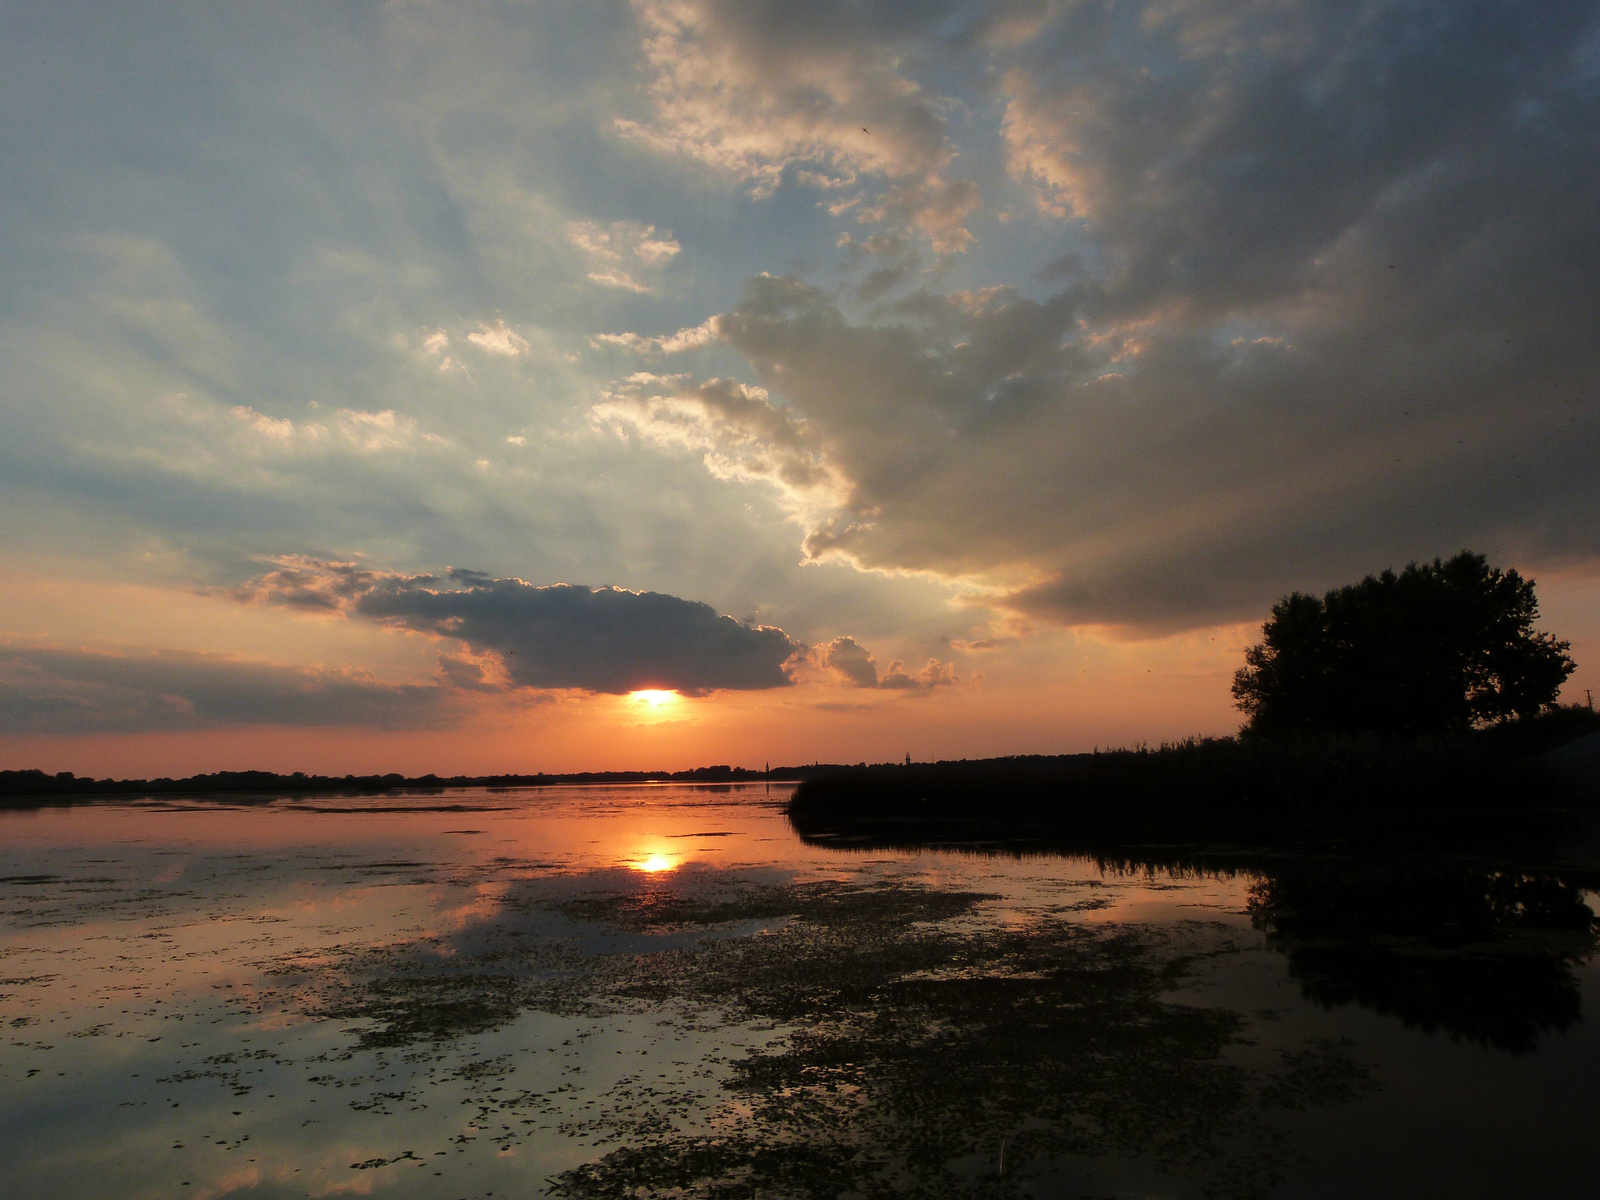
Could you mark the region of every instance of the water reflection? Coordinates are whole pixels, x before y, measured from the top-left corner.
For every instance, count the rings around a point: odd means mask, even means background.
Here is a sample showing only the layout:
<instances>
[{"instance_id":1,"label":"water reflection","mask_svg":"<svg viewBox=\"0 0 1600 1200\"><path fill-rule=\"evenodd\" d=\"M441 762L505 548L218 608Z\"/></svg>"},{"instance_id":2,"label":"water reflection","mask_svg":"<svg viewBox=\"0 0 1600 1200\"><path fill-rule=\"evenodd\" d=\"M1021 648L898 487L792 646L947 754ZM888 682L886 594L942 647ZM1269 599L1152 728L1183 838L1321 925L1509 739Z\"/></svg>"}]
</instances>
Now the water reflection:
<instances>
[{"instance_id":1,"label":"water reflection","mask_svg":"<svg viewBox=\"0 0 1600 1200\"><path fill-rule=\"evenodd\" d=\"M1596 932L1590 883L1578 870L1484 857L1263 852L1216 847L929 847L925 831L795 837L759 787L727 791L675 788L107 806L0 818L0 1150L0 1194L73 1200L104 1195L483 1197L555 1191L571 1196L796 1196L1271 1197L1557 1194L1580 1191L1600 1164L1587 1124L1600 1103L1600 1044L1581 1020Z\"/></svg>"},{"instance_id":2,"label":"water reflection","mask_svg":"<svg viewBox=\"0 0 1600 1200\"><path fill-rule=\"evenodd\" d=\"M1283 952L1306 997L1324 1006L1355 1004L1399 1018L1407 1025L1515 1053L1532 1051L1543 1033L1568 1029L1581 1019L1581 994L1574 968L1595 953L1599 928L1582 883L1555 873L1523 873L1480 866L1335 860L1276 865L1251 886L1249 908L1254 924L1267 933L1268 944Z\"/></svg>"},{"instance_id":3,"label":"water reflection","mask_svg":"<svg viewBox=\"0 0 1600 1200\"><path fill-rule=\"evenodd\" d=\"M1354 1004L1401 1020L1405 1026L1517 1054L1533 1051L1544 1034L1568 1030L1582 1019L1582 995L1576 969L1600 950L1600 923L1593 904L1600 874L1587 865L1532 869L1488 855L1358 852L1340 844L1268 850L1212 845L1115 846L1061 836L1008 843L987 828L983 839L964 838L946 822L920 829L915 820L833 829L801 823L796 829L806 843L859 854L914 849L982 855L1085 858L1119 871L1241 875L1249 880L1247 912L1270 946L1282 953L1305 998L1327 1008ZM1545 844L1521 851L1557 855L1571 843Z\"/></svg>"}]
</instances>

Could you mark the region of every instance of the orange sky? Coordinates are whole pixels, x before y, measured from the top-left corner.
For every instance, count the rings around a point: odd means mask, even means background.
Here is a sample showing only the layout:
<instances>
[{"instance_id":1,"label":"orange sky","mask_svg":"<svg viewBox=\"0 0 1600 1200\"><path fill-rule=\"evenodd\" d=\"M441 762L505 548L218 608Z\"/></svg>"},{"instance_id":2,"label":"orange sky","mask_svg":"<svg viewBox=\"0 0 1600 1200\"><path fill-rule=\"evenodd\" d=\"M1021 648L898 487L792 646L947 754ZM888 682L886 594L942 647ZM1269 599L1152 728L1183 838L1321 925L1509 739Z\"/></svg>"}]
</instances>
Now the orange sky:
<instances>
[{"instance_id":1,"label":"orange sky","mask_svg":"<svg viewBox=\"0 0 1600 1200\"><path fill-rule=\"evenodd\" d=\"M131 776L232 768L473 773L1053 752L1234 731L1229 680L1275 599L1470 550L1538 580L1546 628L1574 645L1569 701L1600 687L1600 338L1600 156L1585 152L1599 123L1594 7L1375 3L1372 21L1305 4L849 3L828 10L707 0L622 0L605 5L371 5L345 23L315 4L110 7L92 23L44 3L0 50L11 106L29 118L0 128L0 262L0 765ZM645 687L685 693L652 712L623 697Z\"/></svg>"},{"instance_id":2,"label":"orange sky","mask_svg":"<svg viewBox=\"0 0 1600 1200\"><path fill-rule=\"evenodd\" d=\"M558 692L537 703L512 706L487 695L452 728L396 730L251 726L204 730L0 737L0 765L101 776L153 777L225 769L301 770L319 773L471 773L682 768L719 763L753 767L818 761L874 761L1063 752L1234 731L1239 720L1227 688L1256 627L1241 625L1146 641L1109 641L1086 632L1039 630L987 653L970 655L957 683L909 694L852 688L812 667L795 687L684 698L674 693L651 699ZM233 646L255 656L275 649L287 661L335 661L358 653L397 678L427 678L436 641L272 609L242 607L222 598L114 585L100 598L49 580L0 583L0 599L42 621L50 615L50 639L71 642L109 613L115 642L131 645ZM1541 586L1545 627L1572 637L1580 667L1564 694L1581 703L1585 687L1600 687L1600 641L1594 619L1600 587L1557 579Z\"/></svg>"}]
</instances>

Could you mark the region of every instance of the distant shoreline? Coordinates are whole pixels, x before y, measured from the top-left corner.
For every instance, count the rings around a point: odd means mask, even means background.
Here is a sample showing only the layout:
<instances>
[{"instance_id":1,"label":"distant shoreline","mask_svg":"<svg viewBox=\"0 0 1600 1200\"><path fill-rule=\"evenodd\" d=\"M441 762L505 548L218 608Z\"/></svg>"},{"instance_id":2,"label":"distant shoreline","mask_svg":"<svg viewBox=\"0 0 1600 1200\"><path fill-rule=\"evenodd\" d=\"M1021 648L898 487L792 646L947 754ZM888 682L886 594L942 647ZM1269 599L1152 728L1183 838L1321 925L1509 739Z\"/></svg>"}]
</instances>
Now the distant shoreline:
<instances>
[{"instance_id":1,"label":"distant shoreline","mask_svg":"<svg viewBox=\"0 0 1600 1200\"><path fill-rule=\"evenodd\" d=\"M67 772L52 774L39 770L0 770L0 805L24 801L72 801L133 794L259 793L263 792L377 794L398 790L431 790L468 787L519 788L580 784L673 783L737 783L796 782L846 768L838 763L775 767L768 770L717 765L677 771L591 771L585 772L441 776L434 774L407 777L398 773L335 776L259 771L221 771L180 778L122 779L83 777Z\"/></svg>"}]
</instances>

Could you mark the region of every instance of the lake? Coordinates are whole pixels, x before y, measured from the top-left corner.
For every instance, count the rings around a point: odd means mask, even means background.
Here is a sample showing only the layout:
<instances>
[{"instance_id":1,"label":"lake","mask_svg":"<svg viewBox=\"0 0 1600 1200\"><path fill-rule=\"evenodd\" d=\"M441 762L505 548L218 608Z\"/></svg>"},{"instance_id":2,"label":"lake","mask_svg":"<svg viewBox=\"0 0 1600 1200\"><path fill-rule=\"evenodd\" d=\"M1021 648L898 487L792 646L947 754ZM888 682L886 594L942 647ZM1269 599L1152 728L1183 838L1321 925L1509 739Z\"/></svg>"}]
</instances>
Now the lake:
<instances>
[{"instance_id":1,"label":"lake","mask_svg":"<svg viewBox=\"0 0 1600 1200\"><path fill-rule=\"evenodd\" d=\"M1146 847L1093 856L1031 846L919 844L914 826L879 840L796 834L783 812L789 786L638 785L346 796L152 798L0 813L0 1194L9 1197L418 1197L625 1196L1440 1197L1591 1194L1600 1171L1600 1022L1596 1022L1599 840L1582 824L1532 850L1349 855L1337 846L1290 854L1226 847Z\"/></svg>"}]
</instances>

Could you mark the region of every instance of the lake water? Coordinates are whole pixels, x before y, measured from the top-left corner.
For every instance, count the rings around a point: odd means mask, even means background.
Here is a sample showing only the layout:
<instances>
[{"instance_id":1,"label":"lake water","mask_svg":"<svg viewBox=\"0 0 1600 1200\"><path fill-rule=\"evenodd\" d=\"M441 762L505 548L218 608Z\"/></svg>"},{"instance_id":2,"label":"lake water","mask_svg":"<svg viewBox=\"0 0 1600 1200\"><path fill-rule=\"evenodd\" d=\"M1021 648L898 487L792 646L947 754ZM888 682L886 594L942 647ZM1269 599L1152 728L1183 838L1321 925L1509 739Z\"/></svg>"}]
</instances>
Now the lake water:
<instances>
[{"instance_id":1,"label":"lake water","mask_svg":"<svg viewBox=\"0 0 1600 1200\"><path fill-rule=\"evenodd\" d=\"M1594 1194L1600 1166L1594 842L1576 835L1532 860L1459 853L1361 858L1152 847L1119 860L981 848L799 838L783 814L786 787L632 786L346 797L153 799L0 813L0 1195L7 1197L464 1197L579 1196L1490 1197Z\"/></svg>"}]
</instances>

